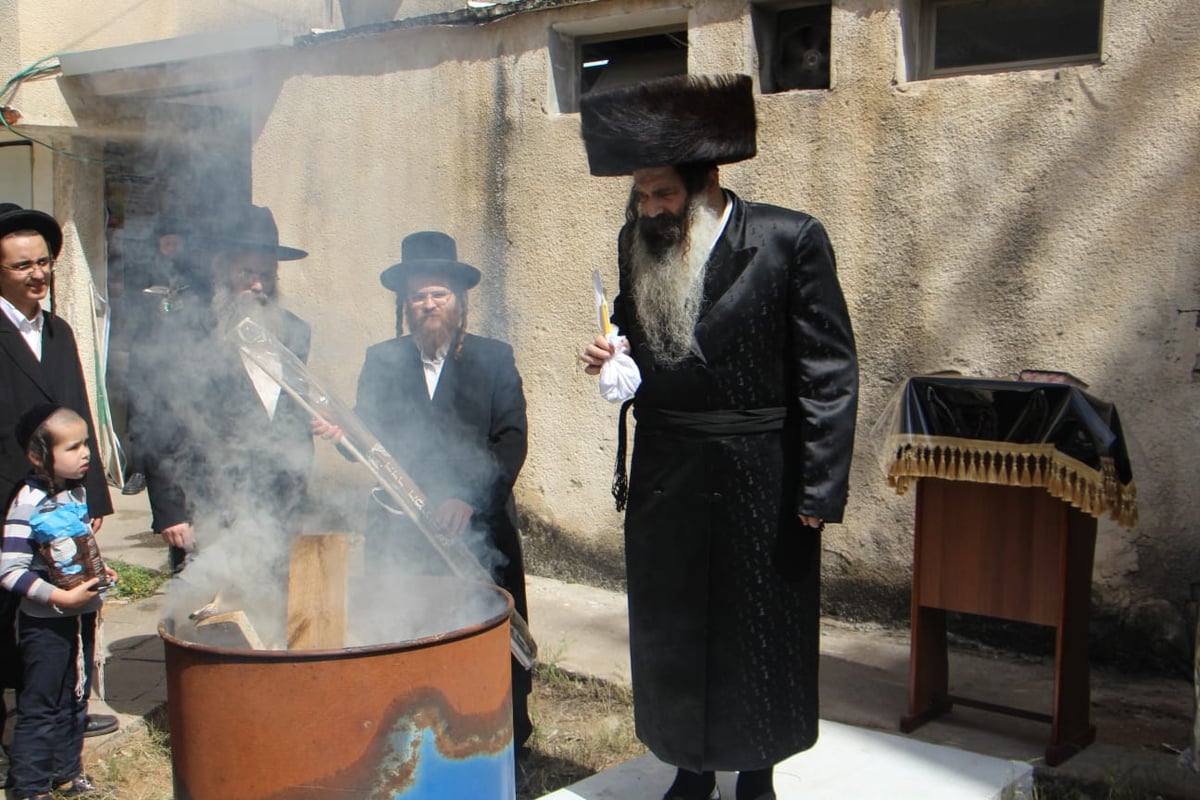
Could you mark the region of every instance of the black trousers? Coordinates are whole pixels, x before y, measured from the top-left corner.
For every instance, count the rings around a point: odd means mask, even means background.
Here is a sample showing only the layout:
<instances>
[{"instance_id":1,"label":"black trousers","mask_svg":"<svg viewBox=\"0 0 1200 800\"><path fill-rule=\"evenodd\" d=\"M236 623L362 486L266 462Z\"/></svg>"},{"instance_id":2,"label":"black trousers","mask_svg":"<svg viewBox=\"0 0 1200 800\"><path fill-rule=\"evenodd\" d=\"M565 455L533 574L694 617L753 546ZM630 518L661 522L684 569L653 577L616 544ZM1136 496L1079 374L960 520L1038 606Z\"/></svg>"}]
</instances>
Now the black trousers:
<instances>
[{"instance_id":1,"label":"black trousers","mask_svg":"<svg viewBox=\"0 0 1200 800\"><path fill-rule=\"evenodd\" d=\"M19 646L23 670L23 684L18 695L18 715L13 735L10 776L16 797L25 797L47 792L55 785L72 780L83 772L81 758L94 655L96 614L44 618L18 613Z\"/></svg>"},{"instance_id":2,"label":"black trousers","mask_svg":"<svg viewBox=\"0 0 1200 800\"><path fill-rule=\"evenodd\" d=\"M4 700L4 689L20 687L21 664L16 642L16 617L19 600L6 590L0 588L0 732L2 732L7 718L7 707Z\"/></svg>"}]
</instances>

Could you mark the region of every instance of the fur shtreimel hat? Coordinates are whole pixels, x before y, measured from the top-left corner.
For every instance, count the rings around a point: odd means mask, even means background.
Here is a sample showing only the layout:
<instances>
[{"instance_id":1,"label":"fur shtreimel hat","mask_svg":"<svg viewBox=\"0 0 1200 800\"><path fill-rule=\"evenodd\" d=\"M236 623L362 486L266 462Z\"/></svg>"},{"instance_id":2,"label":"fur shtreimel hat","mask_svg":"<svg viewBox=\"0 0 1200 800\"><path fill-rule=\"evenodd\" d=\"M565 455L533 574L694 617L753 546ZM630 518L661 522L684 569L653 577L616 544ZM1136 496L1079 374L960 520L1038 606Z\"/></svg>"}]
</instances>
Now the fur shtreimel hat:
<instances>
[{"instance_id":1,"label":"fur shtreimel hat","mask_svg":"<svg viewBox=\"0 0 1200 800\"><path fill-rule=\"evenodd\" d=\"M591 174L598 176L626 175L642 168L699 163L727 164L751 158L756 154L756 120L751 77L746 75L730 74L709 76L681 75L584 95L581 99L581 131L588 157Z\"/></svg>"}]
</instances>

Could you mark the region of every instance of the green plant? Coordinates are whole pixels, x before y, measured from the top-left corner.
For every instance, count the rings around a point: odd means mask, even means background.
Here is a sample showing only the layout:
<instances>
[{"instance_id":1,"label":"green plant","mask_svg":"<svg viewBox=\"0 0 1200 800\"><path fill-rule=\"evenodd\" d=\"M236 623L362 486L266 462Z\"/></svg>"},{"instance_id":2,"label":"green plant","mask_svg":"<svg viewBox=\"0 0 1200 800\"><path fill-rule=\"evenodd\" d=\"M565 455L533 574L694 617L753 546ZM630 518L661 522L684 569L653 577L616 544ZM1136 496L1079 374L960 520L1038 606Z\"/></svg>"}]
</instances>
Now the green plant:
<instances>
[{"instance_id":1,"label":"green plant","mask_svg":"<svg viewBox=\"0 0 1200 800\"><path fill-rule=\"evenodd\" d=\"M167 579L170 575L164 570L156 570L132 564L116 559L108 559L105 563L118 574L119 581L109 592L110 597L133 601L145 598L154 594Z\"/></svg>"}]
</instances>

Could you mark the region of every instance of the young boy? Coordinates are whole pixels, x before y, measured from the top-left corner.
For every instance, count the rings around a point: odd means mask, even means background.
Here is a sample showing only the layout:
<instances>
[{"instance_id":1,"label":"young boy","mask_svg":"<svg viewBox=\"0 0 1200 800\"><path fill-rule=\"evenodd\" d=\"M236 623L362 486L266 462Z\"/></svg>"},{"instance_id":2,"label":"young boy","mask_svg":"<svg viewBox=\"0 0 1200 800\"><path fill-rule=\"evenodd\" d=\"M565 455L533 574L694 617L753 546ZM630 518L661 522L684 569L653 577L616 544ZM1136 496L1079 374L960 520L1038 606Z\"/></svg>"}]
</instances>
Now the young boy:
<instances>
[{"instance_id":1,"label":"young boy","mask_svg":"<svg viewBox=\"0 0 1200 800\"><path fill-rule=\"evenodd\" d=\"M14 798L46 800L53 790L58 797L85 797L100 793L82 770L82 747L94 649L97 612L101 606L100 583L116 581L115 573L101 565L102 577L88 577L73 557L78 542L93 543L83 480L91 463L87 424L76 412L62 406L44 405L27 412L17 424L16 435L33 468L14 498L5 520L3 550L0 559L0 586L21 598L17 626L23 685L18 695L18 715L13 737L10 776Z\"/></svg>"}]
</instances>

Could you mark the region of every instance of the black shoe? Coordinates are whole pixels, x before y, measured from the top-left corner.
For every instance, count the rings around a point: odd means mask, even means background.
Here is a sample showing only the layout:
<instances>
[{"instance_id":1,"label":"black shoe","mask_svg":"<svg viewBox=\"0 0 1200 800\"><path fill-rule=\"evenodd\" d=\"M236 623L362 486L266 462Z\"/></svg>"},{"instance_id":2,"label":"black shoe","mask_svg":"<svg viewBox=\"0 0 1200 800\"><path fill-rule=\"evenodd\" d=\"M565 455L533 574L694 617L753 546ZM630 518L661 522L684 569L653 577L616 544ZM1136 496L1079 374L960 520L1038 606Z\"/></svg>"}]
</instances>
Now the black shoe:
<instances>
[{"instance_id":1,"label":"black shoe","mask_svg":"<svg viewBox=\"0 0 1200 800\"><path fill-rule=\"evenodd\" d=\"M117 730L119 726L119 722L116 716L103 714L90 714L86 717L84 737L92 737L104 735L111 733Z\"/></svg>"},{"instance_id":2,"label":"black shoe","mask_svg":"<svg viewBox=\"0 0 1200 800\"><path fill-rule=\"evenodd\" d=\"M121 491L122 495L136 495L143 491L146 487L146 479L143 473L136 472L131 474L125 483Z\"/></svg>"},{"instance_id":3,"label":"black shoe","mask_svg":"<svg viewBox=\"0 0 1200 800\"><path fill-rule=\"evenodd\" d=\"M664 795L663 800L721 800L720 792L718 787L714 786L709 794L695 795L683 794L671 791Z\"/></svg>"},{"instance_id":4,"label":"black shoe","mask_svg":"<svg viewBox=\"0 0 1200 800\"><path fill-rule=\"evenodd\" d=\"M736 791L738 800L778 800L773 787L773 767L765 769L739 772Z\"/></svg>"},{"instance_id":5,"label":"black shoe","mask_svg":"<svg viewBox=\"0 0 1200 800\"><path fill-rule=\"evenodd\" d=\"M715 781L715 772L696 773L678 768L675 779L662 800L720 800L720 793Z\"/></svg>"}]
</instances>

